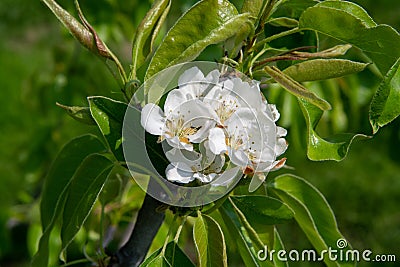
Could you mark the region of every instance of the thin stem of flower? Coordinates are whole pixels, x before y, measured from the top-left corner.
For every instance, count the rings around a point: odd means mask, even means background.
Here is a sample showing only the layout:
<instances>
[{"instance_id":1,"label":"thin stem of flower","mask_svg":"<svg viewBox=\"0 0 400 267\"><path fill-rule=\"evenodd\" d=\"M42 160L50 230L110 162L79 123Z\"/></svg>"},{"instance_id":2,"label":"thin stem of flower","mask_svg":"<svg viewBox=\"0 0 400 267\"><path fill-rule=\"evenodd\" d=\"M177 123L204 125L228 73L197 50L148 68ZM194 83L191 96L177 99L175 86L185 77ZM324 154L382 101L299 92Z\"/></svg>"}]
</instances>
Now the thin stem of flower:
<instances>
[{"instance_id":1,"label":"thin stem of flower","mask_svg":"<svg viewBox=\"0 0 400 267\"><path fill-rule=\"evenodd\" d=\"M251 59L249 66L249 74L251 78L253 75L252 70L253 72L253 67L257 65L255 65L256 60L262 56L267 50L268 52L268 49L267 48L263 48L260 52Z\"/></svg>"},{"instance_id":2,"label":"thin stem of flower","mask_svg":"<svg viewBox=\"0 0 400 267\"><path fill-rule=\"evenodd\" d=\"M167 234L166 239L165 238L164 244L161 251L161 255L164 255L166 250L167 245L169 241L169 238L171 235L173 227L170 227ZM171 221L175 222L177 219L179 215L176 213L174 216L173 220Z\"/></svg>"},{"instance_id":3,"label":"thin stem of flower","mask_svg":"<svg viewBox=\"0 0 400 267\"><path fill-rule=\"evenodd\" d=\"M302 31L297 27L292 29L291 29L287 31L282 32L268 37L255 44L253 47L253 49L255 49L259 48L265 44L279 38L287 36L291 34L292 34Z\"/></svg>"},{"instance_id":4,"label":"thin stem of flower","mask_svg":"<svg viewBox=\"0 0 400 267\"><path fill-rule=\"evenodd\" d=\"M174 238L174 242L177 243L182 230L187 218L187 216L184 216L182 219L182 221L177 230L176 234Z\"/></svg>"}]
</instances>

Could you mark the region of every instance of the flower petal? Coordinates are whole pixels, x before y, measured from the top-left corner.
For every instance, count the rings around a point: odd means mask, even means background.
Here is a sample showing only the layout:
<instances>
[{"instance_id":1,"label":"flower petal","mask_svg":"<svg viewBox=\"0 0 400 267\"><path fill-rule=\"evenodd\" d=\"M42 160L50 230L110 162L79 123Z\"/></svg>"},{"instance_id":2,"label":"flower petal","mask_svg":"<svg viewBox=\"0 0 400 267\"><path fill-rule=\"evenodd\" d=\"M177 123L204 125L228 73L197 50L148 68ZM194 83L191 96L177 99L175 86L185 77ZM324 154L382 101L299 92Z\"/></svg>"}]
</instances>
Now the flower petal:
<instances>
[{"instance_id":1,"label":"flower petal","mask_svg":"<svg viewBox=\"0 0 400 267\"><path fill-rule=\"evenodd\" d=\"M189 167L184 164L185 163L181 163L177 162L179 163L172 163L167 166L166 171L166 177L169 181L173 182L177 182L185 184L190 182L194 180L195 179L193 176L193 172L184 171Z\"/></svg>"},{"instance_id":2,"label":"flower petal","mask_svg":"<svg viewBox=\"0 0 400 267\"><path fill-rule=\"evenodd\" d=\"M165 130L165 119L163 115L163 112L160 107L152 103L149 103L144 106L141 113L141 124L145 129L148 132L153 135L162 135Z\"/></svg>"},{"instance_id":3,"label":"flower petal","mask_svg":"<svg viewBox=\"0 0 400 267\"><path fill-rule=\"evenodd\" d=\"M238 166L245 167L250 164L248 156L243 150L233 150L229 149L229 157L232 163Z\"/></svg>"},{"instance_id":4,"label":"flower petal","mask_svg":"<svg viewBox=\"0 0 400 267\"><path fill-rule=\"evenodd\" d=\"M179 77L178 81L178 85L181 86L188 83L199 81L203 81L204 79L204 75L201 70L197 67L196 66L187 70Z\"/></svg>"},{"instance_id":5,"label":"flower petal","mask_svg":"<svg viewBox=\"0 0 400 267\"><path fill-rule=\"evenodd\" d=\"M196 173L194 173L193 177L197 179L203 183L208 183L212 181L212 180L218 175L214 173L206 175L198 172Z\"/></svg>"},{"instance_id":6,"label":"flower petal","mask_svg":"<svg viewBox=\"0 0 400 267\"><path fill-rule=\"evenodd\" d=\"M231 186L234 182L238 181L240 176L242 176L242 172L240 167L235 167L233 168L225 170L221 175L220 175L215 179L214 179L212 183L211 182L212 187L216 187L220 186L227 187Z\"/></svg>"},{"instance_id":7,"label":"flower petal","mask_svg":"<svg viewBox=\"0 0 400 267\"><path fill-rule=\"evenodd\" d=\"M209 137L208 135L209 142L208 142L211 152L215 154L216 155L218 155L222 153L227 151L226 141L226 137L223 129L219 128L212 128L209 132Z\"/></svg>"},{"instance_id":8,"label":"flower petal","mask_svg":"<svg viewBox=\"0 0 400 267\"><path fill-rule=\"evenodd\" d=\"M199 170L201 170L202 155L199 153L195 151L190 151L181 149L173 148L169 150L165 153L165 154L167 158L171 163L175 162L179 162L184 163L187 167L187 169L183 169L186 171L193 172L194 169Z\"/></svg>"},{"instance_id":9,"label":"flower petal","mask_svg":"<svg viewBox=\"0 0 400 267\"><path fill-rule=\"evenodd\" d=\"M288 147L288 145L287 141L283 138L279 138L276 143L275 147L275 151L276 157L280 156L281 155L285 152Z\"/></svg>"},{"instance_id":10,"label":"flower petal","mask_svg":"<svg viewBox=\"0 0 400 267\"><path fill-rule=\"evenodd\" d=\"M262 98L260 90L257 83L256 85L255 83L251 85L247 82L243 82L240 78L233 78L232 81L233 81L233 85L232 94L237 98L239 102L242 107L253 108L259 110L261 109L262 102Z\"/></svg>"},{"instance_id":11,"label":"flower petal","mask_svg":"<svg viewBox=\"0 0 400 267\"><path fill-rule=\"evenodd\" d=\"M193 145L191 143L187 143L181 142L177 136L175 136L171 138L166 138L167 143L171 146L175 148L188 150L189 151L193 151Z\"/></svg>"}]
</instances>

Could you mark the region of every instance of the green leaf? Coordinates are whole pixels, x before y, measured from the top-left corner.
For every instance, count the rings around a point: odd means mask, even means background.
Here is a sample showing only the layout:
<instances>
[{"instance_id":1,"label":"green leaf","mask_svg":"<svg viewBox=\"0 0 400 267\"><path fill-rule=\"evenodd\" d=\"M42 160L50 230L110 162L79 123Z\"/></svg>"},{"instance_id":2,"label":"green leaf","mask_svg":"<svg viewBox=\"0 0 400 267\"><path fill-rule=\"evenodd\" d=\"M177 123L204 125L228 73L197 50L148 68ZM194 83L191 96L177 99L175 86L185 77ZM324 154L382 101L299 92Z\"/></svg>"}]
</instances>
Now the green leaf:
<instances>
[{"instance_id":1,"label":"green leaf","mask_svg":"<svg viewBox=\"0 0 400 267\"><path fill-rule=\"evenodd\" d=\"M280 17L278 18L274 18L270 19L267 23L273 26L278 27L284 27L293 28L298 26L298 21L295 19L284 17Z\"/></svg>"},{"instance_id":2,"label":"green leaf","mask_svg":"<svg viewBox=\"0 0 400 267\"><path fill-rule=\"evenodd\" d=\"M266 196L256 195L248 195L244 196L231 196L230 198L246 217L250 224L271 225L283 223L293 218L293 212L287 205L283 203L278 199Z\"/></svg>"},{"instance_id":3,"label":"green leaf","mask_svg":"<svg viewBox=\"0 0 400 267\"><path fill-rule=\"evenodd\" d=\"M273 266L270 261L262 261L258 259L257 255L261 247L255 243L253 241L245 227L243 225L241 220L238 215L235 211L235 208L230 201L225 201L218 210L219 210L222 217L225 225L229 233L233 240L236 240L237 247L240 254L243 260L246 264L246 266L250 267L269 266Z\"/></svg>"},{"instance_id":4,"label":"green leaf","mask_svg":"<svg viewBox=\"0 0 400 267\"><path fill-rule=\"evenodd\" d=\"M120 170L126 171L126 169L121 166L115 166L109 176L99 196L99 200L100 202L103 206L107 204L117 200L118 196L120 196L120 195L123 190L123 184L124 184L122 180L121 173L124 173Z\"/></svg>"},{"instance_id":5,"label":"green leaf","mask_svg":"<svg viewBox=\"0 0 400 267\"><path fill-rule=\"evenodd\" d=\"M254 34L255 29L259 22L259 14L263 7L264 0L244 0L240 13L249 15L249 20L248 20L237 28L235 34L226 40L224 44L224 48L227 52L230 58L235 58L246 41L247 37L251 38Z\"/></svg>"},{"instance_id":6,"label":"green leaf","mask_svg":"<svg viewBox=\"0 0 400 267\"><path fill-rule=\"evenodd\" d=\"M102 155L98 154L92 154L85 159L73 176L72 181L69 187L69 190L63 213L63 218L61 231L62 247L64 250L73 239L87 218L100 192L104 185L108 176L111 171L113 164L109 159Z\"/></svg>"},{"instance_id":7,"label":"green leaf","mask_svg":"<svg viewBox=\"0 0 400 267\"><path fill-rule=\"evenodd\" d=\"M362 21L362 23L368 27L372 27L377 26L377 25L369 15L363 8L358 5L348 1L340 1L333 0L329 1L326 1L322 3L319 4L320 7L328 7L336 9L347 12L348 13Z\"/></svg>"},{"instance_id":8,"label":"green leaf","mask_svg":"<svg viewBox=\"0 0 400 267\"><path fill-rule=\"evenodd\" d=\"M249 13L238 15L236 8L226 0L203 0L196 4L183 15L169 31L155 53L148 68L145 79L146 80L158 72L167 67L176 64L195 59L208 45L215 44L223 41L236 34L238 28L249 21Z\"/></svg>"},{"instance_id":9,"label":"green leaf","mask_svg":"<svg viewBox=\"0 0 400 267\"><path fill-rule=\"evenodd\" d=\"M262 9L264 1L262 0L244 0L240 12L243 13L247 13L251 14L252 17L257 18L259 15L261 9Z\"/></svg>"},{"instance_id":10,"label":"green leaf","mask_svg":"<svg viewBox=\"0 0 400 267\"><path fill-rule=\"evenodd\" d=\"M282 72L299 82L310 81L322 80L340 77L351 74L359 72L365 69L368 64L342 59L316 59L298 63L287 68Z\"/></svg>"},{"instance_id":11,"label":"green leaf","mask_svg":"<svg viewBox=\"0 0 400 267\"><path fill-rule=\"evenodd\" d=\"M313 6L318 2L314 0L291 0L289 1L283 1L274 12L271 16L275 18L282 17L288 17L292 18L297 19L301 16L302 12L309 7Z\"/></svg>"},{"instance_id":12,"label":"green leaf","mask_svg":"<svg viewBox=\"0 0 400 267\"><path fill-rule=\"evenodd\" d=\"M390 68L400 56L400 36L398 32L391 27L386 25L377 25L361 7L353 3L344 1L324 1L316 5L305 10L299 20L299 28L304 29L313 30L327 35L351 44L361 49L376 65L382 73L387 73Z\"/></svg>"},{"instance_id":13,"label":"green leaf","mask_svg":"<svg viewBox=\"0 0 400 267\"><path fill-rule=\"evenodd\" d=\"M399 116L400 112L400 57L386 75L380 85L372 100L369 112L369 118L371 125L373 129L373 133L376 133L379 129L381 127L389 123Z\"/></svg>"},{"instance_id":14,"label":"green leaf","mask_svg":"<svg viewBox=\"0 0 400 267\"><path fill-rule=\"evenodd\" d=\"M269 183L269 189L275 194L295 212L294 217L297 222L304 232L318 253L329 248L334 249L338 248L336 243L340 239L344 239L338 228L334 215L329 205L323 195L313 186L302 178L287 174L276 177ZM348 262L331 261L326 253L323 260L328 267L339 266L354 266L354 263ZM344 253L351 248L348 246L342 249Z\"/></svg>"},{"instance_id":15,"label":"green leaf","mask_svg":"<svg viewBox=\"0 0 400 267\"><path fill-rule=\"evenodd\" d=\"M350 147L351 143L355 140L368 138L367 136L360 134L340 134L324 139L319 136L316 132L315 129L318 123L322 116L323 112L315 106L303 100L299 100L299 103L307 124L307 155L310 160L320 161L325 160L332 160L339 161L343 160L346 156Z\"/></svg>"},{"instance_id":16,"label":"green leaf","mask_svg":"<svg viewBox=\"0 0 400 267\"><path fill-rule=\"evenodd\" d=\"M278 232L275 226L274 228L274 243L273 248L276 252L277 251L285 250L285 248ZM280 261L278 256L277 254L279 253L275 253L273 256L273 260L275 267L288 267L288 262L286 261Z\"/></svg>"},{"instance_id":17,"label":"green leaf","mask_svg":"<svg viewBox=\"0 0 400 267\"><path fill-rule=\"evenodd\" d=\"M105 97L96 96L94 97L88 97L89 106L92 116L96 122L101 132L107 141L110 149L118 161L124 161L124 158L122 148L122 127L126 109L127 109L127 105L125 103L113 100Z\"/></svg>"},{"instance_id":18,"label":"green leaf","mask_svg":"<svg viewBox=\"0 0 400 267\"><path fill-rule=\"evenodd\" d=\"M47 266L49 254L49 238L54 225L57 219L63 210L68 191L73 175L85 158L91 154L105 152L106 149L102 142L96 137L92 135L85 135L72 140L64 146L55 159L46 177L44 182L40 206L40 213L43 233L39 243L39 249L32 261L32 266Z\"/></svg>"},{"instance_id":19,"label":"green leaf","mask_svg":"<svg viewBox=\"0 0 400 267\"><path fill-rule=\"evenodd\" d=\"M160 26L164 21L169 11L171 0L159 0L155 1L151 9L147 13L141 22L137 30L133 41L132 60L132 72L135 77L136 75L136 71L144 62L149 53L151 53L154 44L154 40L160 29Z\"/></svg>"},{"instance_id":20,"label":"green leaf","mask_svg":"<svg viewBox=\"0 0 400 267\"><path fill-rule=\"evenodd\" d=\"M68 106L58 103L55 104L60 107L66 111L69 116L82 123L90 125L96 125L96 123L92 116L88 107L72 106Z\"/></svg>"},{"instance_id":21,"label":"green leaf","mask_svg":"<svg viewBox=\"0 0 400 267\"><path fill-rule=\"evenodd\" d=\"M166 249L164 255L161 254L162 248L159 249L151 254L139 267L148 267L155 266L153 267L168 266L179 267L183 266L188 267L195 266L184 252L180 248L173 240L167 244Z\"/></svg>"},{"instance_id":22,"label":"green leaf","mask_svg":"<svg viewBox=\"0 0 400 267\"><path fill-rule=\"evenodd\" d=\"M193 229L193 235L199 262L199 267L216 266L227 266L227 262L226 247L224 236L220 226L215 220L207 215L203 215L199 214L195 221Z\"/></svg>"},{"instance_id":23,"label":"green leaf","mask_svg":"<svg viewBox=\"0 0 400 267\"><path fill-rule=\"evenodd\" d=\"M331 108L330 104L326 101L318 97L317 95L310 91L298 82L292 79L292 78L285 74L277 68L273 66L273 67L266 66L264 69L267 74L269 75L286 90L300 99L307 101L313 104L323 110L330 110Z\"/></svg>"}]
</instances>

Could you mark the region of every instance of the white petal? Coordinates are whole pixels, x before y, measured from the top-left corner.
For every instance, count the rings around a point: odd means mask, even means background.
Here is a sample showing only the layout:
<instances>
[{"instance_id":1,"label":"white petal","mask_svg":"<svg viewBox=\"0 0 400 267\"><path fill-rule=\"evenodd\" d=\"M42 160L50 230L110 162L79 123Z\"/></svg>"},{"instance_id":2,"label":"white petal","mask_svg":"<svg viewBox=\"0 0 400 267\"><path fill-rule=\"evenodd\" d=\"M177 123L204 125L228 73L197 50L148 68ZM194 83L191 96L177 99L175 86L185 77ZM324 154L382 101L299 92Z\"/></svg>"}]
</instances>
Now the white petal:
<instances>
[{"instance_id":1,"label":"white petal","mask_svg":"<svg viewBox=\"0 0 400 267\"><path fill-rule=\"evenodd\" d=\"M230 150L229 153L229 157L232 163L238 166L245 167L250 164L248 157L248 155L242 150Z\"/></svg>"},{"instance_id":2,"label":"white petal","mask_svg":"<svg viewBox=\"0 0 400 267\"><path fill-rule=\"evenodd\" d=\"M219 176L215 179L213 180L212 185L213 187L222 186L227 187L237 180L236 178L239 178L239 176L242 176L241 168L239 167L236 167L226 170Z\"/></svg>"},{"instance_id":3,"label":"white petal","mask_svg":"<svg viewBox=\"0 0 400 267\"><path fill-rule=\"evenodd\" d=\"M188 168L183 170L188 171L192 172L194 168L195 169L200 170L201 168L202 155L200 153L193 151L184 150L175 148L173 148L168 151L165 154L167 158L171 163L174 162L179 162L184 163L187 167Z\"/></svg>"},{"instance_id":4,"label":"white petal","mask_svg":"<svg viewBox=\"0 0 400 267\"><path fill-rule=\"evenodd\" d=\"M196 119L192 121L197 123L196 124L200 121L204 124L202 126L198 126L196 127L200 127L196 133L192 135L189 136L189 141L193 143L200 143L205 140L208 136L210 129L214 128L216 123L215 120L207 119L202 119L198 118L200 119Z\"/></svg>"},{"instance_id":5,"label":"white petal","mask_svg":"<svg viewBox=\"0 0 400 267\"><path fill-rule=\"evenodd\" d=\"M179 137L175 136L171 138L166 138L167 143L171 146L175 148L188 150L189 151L193 151L193 146L192 144L188 144L183 142L180 142Z\"/></svg>"},{"instance_id":6,"label":"white petal","mask_svg":"<svg viewBox=\"0 0 400 267\"><path fill-rule=\"evenodd\" d=\"M208 73L206 77L205 76L206 81L207 81L212 84L214 84L218 83L219 79L221 75L219 70L217 69L214 70Z\"/></svg>"},{"instance_id":7,"label":"white petal","mask_svg":"<svg viewBox=\"0 0 400 267\"><path fill-rule=\"evenodd\" d=\"M277 126L276 129L277 127L277 136L279 137L283 137L287 135L287 130L285 128Z\"/></svg>"},{"instance_id":8,"label":"white petal","mask_svg":"<svg viewBox=\"0 0 400 267\"><path fill-rule=\"evenodd\" d=\"M178 84L179 86L192 82L199 81L203 81L204 79L204 75L198 67L192 67L184 72L179 78L178 80Z\"/></svg>"},{"instance_id":9,"label":"white petal","mask_svg":"<svg viewBox=\"0 0 400 267\"><path fill-rule=\"evenodd\" d=\"M208 173L219 173L222 169L225 163L225 156L221 154L222 155L216 155L211 151L209 142L208 140L206 141L201 143L199 147L200 151L202 155L202 168L203 170L207 170Z\"/></svg>"},{"instance_id":10,"label":"white petal","mask_svg":"<svg viewBox=\"0 0 400 267\"><path fill-rule=\"evenodd\" d=\"M166 169L166 177L169 181L182 183L185 184L190 182L194 180L195 179L193 176L193 172L190 172L183 170L187 168L187 166L183 166L186 164L180 163L175 163L173 164L169 164Z\"/></svg>"},{"instance_id":11,"label":"white petal","mask_svg":"<svg viewBox=\"0 0 400 267\"><path fill-rule=\"evenodd\" d=\"M181 90L178 89L174 89L169 92L164 105L164 111L166 116L170 116L171 114L175 114L177 113L177 109L179 109L180 105L188 100Z\"/></svg>"},{"instance_id":12,"label":"white petal","mask_svg":"<svg viewBox=\"0 0 400 267\"><path fill-rule=\"evenodd\" d=\"M256 162L272 162L276 159L276 155L275 150L267 146L262 147L263 150L261 152L258 156L258 161Z\"/></svg>"},{"instance_id":13,"label":"white petal","mask_svg":"<svg viewBox=\"0 0 400 267\"><path fill-rule=\"evenodd\" d=\"M242 107L252 108L260 110L262 103L262 97L260 91L260 90L257 84L250 85L249 83L245 82L244 82L239 78L233 78L232 80L234 84L234 86L232 92L236 98L238 98L239 101Z\"/></svg>"},{"instance_id":14,"label":"white petal","mask_svg":"<svg viewBox=\"0 0 400 267\"><path fill-rule=\"evenodd\" d=\"M141 124L145 129L145 130L151 134L156 135L162 135L163 131L165 131L165 120L163 112L160 107L152 103L149 103L144 106L141 113Z\"/></svg>"},{"instance_id":15,"label":"white petal","mask_svg":"<svg viewBox=\"0 0 400 267\"><path fill-rule=\"evenodd\" d=\"M277 157L281 155L285 152L288 147L287 141L283 138L279 138L277 141L276 145L275 146L275 153Z\"/></svg>"},{"instance_id":16,"label":"white petal","mask_svg":"<svg viewBox=\"0 0 400 267\"><path fill-rule=\"evenodd\" d=\"M219 128L214 128L209 131L209 137L208 135L209 143L209 147L213 154L218 155L226 151L227 151L226 141L226 137L223 129Z\"/></svg>"},{"instance_id":17,"label":"white petal","mask_svg":"<svg viewBox=\"0 0 400 267\"><path fill-rule=\"evenodd\" d=\"M211 171L217 173L221 172L222 169L225 163L225 157L222 155L218 155L214 158L216 159L210 164L208 168L210 172Z\"/></svg>"},{"instance_id":18,"label":"white petal","mask_svg":"<svg viewBox=\"0 0 400 267\"><path fill-rule=\"evenodd\" d=\"M196 173L192 176L195 178L204 183L208 183L212 181L216 176L218 174L213 173L211 174L205 175L201 173Z\"/></svg>"},{"instance_id":19,"label":"white petal","mask_svg":"<svg viewBox=\"0 0 400 267\"><path fill-rule=\"evenodd\" d=\"M268 104L268 107L272 115L274 121L276 121L280 118L280 114L279 112L274 104Z\"/></svg>"}]
</instances>

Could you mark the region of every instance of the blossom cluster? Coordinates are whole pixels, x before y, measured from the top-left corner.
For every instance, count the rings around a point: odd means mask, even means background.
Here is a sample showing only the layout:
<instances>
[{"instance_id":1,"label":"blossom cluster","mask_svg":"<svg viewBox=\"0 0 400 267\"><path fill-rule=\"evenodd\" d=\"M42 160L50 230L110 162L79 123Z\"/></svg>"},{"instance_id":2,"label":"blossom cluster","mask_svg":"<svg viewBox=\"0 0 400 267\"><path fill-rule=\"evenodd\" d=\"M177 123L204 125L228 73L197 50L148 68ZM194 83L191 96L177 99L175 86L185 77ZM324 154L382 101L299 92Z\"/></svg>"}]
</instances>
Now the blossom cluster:
<instances>
[{"instance_id":1,"label":"blossom cluster","mask_svg":"<svg viewBox=\"0 0 400 267\"><path fill-rule=\"evenodd\" d=\"M196 67L192 67L184 72L178 79L178 87L170 91L167 95L163 109L154 103L147 104L143 107L141 115L141 124L148 133L159 136L159 142L163 143L165 154L170 163L166 169L166 178L170 181L185 184L197 180L203 183L212 182L226 170L233 167L239 167L244 175L255 175L261 182L265 180L265 175L271 170L279 168L284 165L286 159L276 160L280 155L284 153L287 148L287 143L284 138L287 133L285 129L275 124L280 115L275 106L267 103L260 91L259 85L256 81L247 82L235 76L225 75L216 69L204 76L201 70Z\"/></svg>"}]
</instances>

